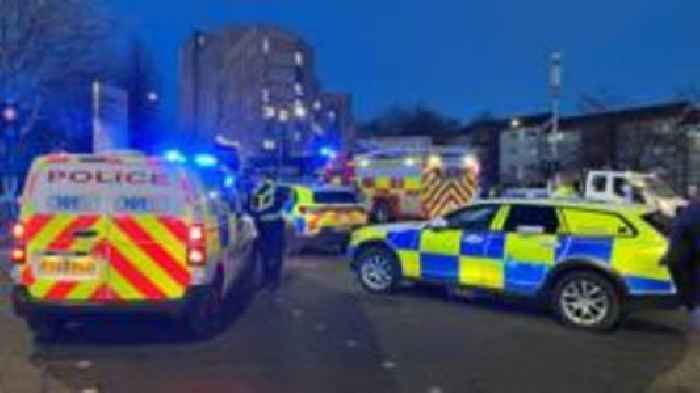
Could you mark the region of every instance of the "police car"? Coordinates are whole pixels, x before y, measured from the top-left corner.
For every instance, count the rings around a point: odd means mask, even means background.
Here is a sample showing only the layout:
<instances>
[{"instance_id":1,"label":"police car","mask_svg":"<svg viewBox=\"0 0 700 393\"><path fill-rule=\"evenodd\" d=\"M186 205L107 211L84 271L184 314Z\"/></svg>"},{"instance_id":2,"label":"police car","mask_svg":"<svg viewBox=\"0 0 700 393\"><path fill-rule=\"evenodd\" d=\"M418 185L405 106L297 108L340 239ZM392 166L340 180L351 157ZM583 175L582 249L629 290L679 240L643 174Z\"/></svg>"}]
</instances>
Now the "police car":
<instances>
[{"instance_id":1,"label":"police car","mask_svg":"<svg viewBox=\"0 0 700 393\"><path fill-rule=\"evenodd\" d=\"M166 314L180 319L194 337L207 337L222 327L222 303L253 259L249 257L255 235L254 225L249 218L231 213L231 205L206 188L193 168L138 154L105 154L94 155L53 154L37 158L30 169L21 201L20 221L14 228L15 245L12 251L15 312L25 318L38 337L50 339L64 322L72 318L113 313L151 313Z\"/></svg>"},{"instance_id":2,"label":"police car","mask_svg":"<svg viewBox=\"0 0 700 393\"><path fill-rule=\"evenodd\" d=\"M364 227L353 234L349 251L352 267L357 273L364 288L372 293L387 293L397 289L403 280L425 281L480 289L502 294L537 298L545 301L565 324L591 329L607 329L615 326L628 311L646 303L674 305L676 291L668 270L659 263L667 248L667 239L655 228L648 207L629 205L610 206L580 202L551 200L484 200L429 222Z\"/></svg>"},{"instance_id":3,"label":"police car","mask_svg":"<svg viewBox=\"0 0 700 393\"><path fill-rule=\"evenodd\" d=\"M332 186L311 186L296 184L280 185L280 190L287 196L284 211L284 216L288 226L287 242L288 252L293 254L298 252L311 243L336 245L344 247L347 243L351 232L368 223L368 215L364 207L358 200L357 195L352 188Z\"/></svg>"}]
</instances>

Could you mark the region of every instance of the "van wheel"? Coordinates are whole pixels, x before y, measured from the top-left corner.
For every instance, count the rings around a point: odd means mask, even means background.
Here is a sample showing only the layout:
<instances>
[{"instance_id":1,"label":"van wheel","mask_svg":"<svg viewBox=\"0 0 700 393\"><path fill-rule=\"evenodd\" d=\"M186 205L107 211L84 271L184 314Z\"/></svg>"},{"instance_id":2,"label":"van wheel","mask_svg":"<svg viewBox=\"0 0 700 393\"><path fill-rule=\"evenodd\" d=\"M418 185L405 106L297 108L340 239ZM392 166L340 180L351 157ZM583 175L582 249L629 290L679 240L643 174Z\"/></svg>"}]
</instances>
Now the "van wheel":
<instances>
[{"instance_id":1,"label":"van wheel","mask_svg":"<svg viewBox=\"0 0 700 393\"><path fill-rule=\"evenodd\" d=\"M612 282L598 273L587 271L576 271L563 275L555 284L551 299L551 304L560 320L566 325L587 330L609 330L617 326L621 319L621 297Z\"/></svg>"},{"instance_id":2,"label":"van wheel","mask_svg":"<svg viewBox=\"0 0 700 393\"><path fill-rule=\"evenodd\" d=\"M44 342L50 342L55 341L61 330L62 322L54 318L40 317L32 317L27 320L28 324L33 333L36 340Z\"/></svg>"},{"instance_id":3,"label":"van wheel","mask_svg":"<svg viewBox=\"0 0 700 393\"><path fill-rule=\"evenodd\" d=\"M188 314L185 318L185 322L188 334L193 338L198 339L206 339L211 337L220 331L223 326L223 312L222 299L218 290L214 287L208 286L196 297Z\"/></svg>"},{"instance_id":4,"label":"van wheel","mask_svg":"<svg viewBox=\"0 0 700 393\"><path fill-rule=\"evenodd\" d=\"M391 214L392 215L391 207L388 202L384 201L378 201L375 205L372 211L371 215L373 223L382 224L387 223L392 220Z\"/></svg>"},{"instance_id":5,"label":"van wheel","mask_svg":"<svg viewBox=\"0 0 700 393\"><path fill-rule=\"evenodd\" d=\"M401 270L397 260L393 253L382 247L370 247L360 253L357 264L358 268L357 270L359 279L364 289L372 293L390 293L396 290L400 283L401 279Z\"/></svg>"}]
</instances>

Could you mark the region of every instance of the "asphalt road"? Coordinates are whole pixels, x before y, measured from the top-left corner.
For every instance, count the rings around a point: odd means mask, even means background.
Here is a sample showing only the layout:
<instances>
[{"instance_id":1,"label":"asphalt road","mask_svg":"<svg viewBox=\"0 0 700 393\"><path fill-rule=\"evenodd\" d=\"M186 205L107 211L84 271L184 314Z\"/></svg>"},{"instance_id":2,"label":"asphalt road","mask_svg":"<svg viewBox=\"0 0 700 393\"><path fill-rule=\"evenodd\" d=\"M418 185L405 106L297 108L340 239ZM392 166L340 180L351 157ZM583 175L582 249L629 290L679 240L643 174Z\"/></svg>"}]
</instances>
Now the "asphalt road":
<instances>
[{"instance_id":1,"label":"asphalt road","mask_svg":"<svg viewBox=\"0 0 700 393\"><path fill-rule=\"evenodd\" d=\"M515 302L488 299L448 300L442 290L433 288L409 288L394 296L377 296L363 293L339 257L316 255L289 260L280 297L255 292L230 306L230 321L225 332L208 342L191 342L182 338L177 328L167 321L152 319L98 321L69 327L56 343L48 345L33 342L22 322L9 315L6 278L0 278L0 392L233 392L456 392L460 393L477 392L643 392L648 391L699 392L700 352L685 333L686 316L681 312L655 311L637 314L614 334L594 334L563 328L535 307Z\"/></svg>"}]
</instances>

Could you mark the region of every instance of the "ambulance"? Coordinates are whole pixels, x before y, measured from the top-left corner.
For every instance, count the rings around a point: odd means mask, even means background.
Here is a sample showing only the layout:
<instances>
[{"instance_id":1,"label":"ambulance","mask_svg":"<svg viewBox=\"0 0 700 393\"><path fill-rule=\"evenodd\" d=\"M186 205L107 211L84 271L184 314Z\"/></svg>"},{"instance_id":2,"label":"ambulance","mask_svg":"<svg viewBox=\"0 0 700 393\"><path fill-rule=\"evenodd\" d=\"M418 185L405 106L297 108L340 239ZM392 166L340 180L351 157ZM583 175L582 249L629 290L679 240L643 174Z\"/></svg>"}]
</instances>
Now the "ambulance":
<instances>
[{"instance_id":1,"label":"ambulance","mask_svg":"<svg viewBox=\"0 0 700 393\"><path fill-rule=\"evenodd\" d=\"M395 150L383 150L357 155L354 159L354 179L373 222L382 223L396 220L419 219L430 219L447 213L468 204L478 196L478 186L479 164L475 155L464 149L456 148L433 148L420 150L399 149Z\"/></svg>"},{"instance_id":2,"label":"ambulance","mask_svg":"<svg viewBox=\"0 0 700 393\"><path fill-rule=\"evenodd\" d=\"M13 228L14 244L11 255L14 286L13 301L16 314L24 318L39 339L52 339L65 322L75 318L108 314L161 314L177 318L194 338L210 337L223 327L223 303L248 271L259 271L253 264L252 247L257 232L251 219L231 210L231 205L205 187L195 168L135 153L55 154L37 158L30 169L21 199L20 220Z\"/></svg>"}]
</instances>

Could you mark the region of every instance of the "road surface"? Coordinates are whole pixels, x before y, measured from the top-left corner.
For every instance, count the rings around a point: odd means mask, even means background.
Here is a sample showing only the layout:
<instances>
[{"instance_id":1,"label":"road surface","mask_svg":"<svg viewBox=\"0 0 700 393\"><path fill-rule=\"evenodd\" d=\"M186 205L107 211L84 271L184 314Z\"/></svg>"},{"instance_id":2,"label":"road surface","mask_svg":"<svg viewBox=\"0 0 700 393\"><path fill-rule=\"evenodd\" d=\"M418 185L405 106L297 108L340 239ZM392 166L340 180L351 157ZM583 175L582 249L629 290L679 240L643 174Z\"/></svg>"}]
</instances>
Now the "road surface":
<instances>
[{"instance_id":1,"label":"road surface","mask_svg":"<svg viewBox=\"0 0 700 393\"><path fill-rule=\"evenodd\" d=\"M379 296L363 293L340 257L325 255L307 255L290 260L281 294L277 297L261 292L243 296L230 307L227 331L207 342L187 342L173 324L157 319L111 320L70 326L55 344L35 344L21 321L10 315L7 277L0 278L0 392L233 392L414 392L418 393L563 392L700 392L700 367L694 363L700 356L685 332L686 316L680 311L648 311L636 315L614 334L594 334L563 328L534 306L490 299L448 299L440 288L409 288L394 296Z\"/></svg>"}]
</instances>

